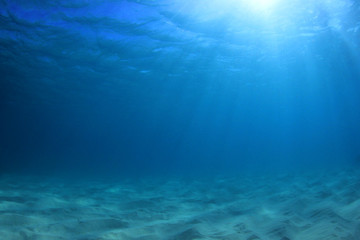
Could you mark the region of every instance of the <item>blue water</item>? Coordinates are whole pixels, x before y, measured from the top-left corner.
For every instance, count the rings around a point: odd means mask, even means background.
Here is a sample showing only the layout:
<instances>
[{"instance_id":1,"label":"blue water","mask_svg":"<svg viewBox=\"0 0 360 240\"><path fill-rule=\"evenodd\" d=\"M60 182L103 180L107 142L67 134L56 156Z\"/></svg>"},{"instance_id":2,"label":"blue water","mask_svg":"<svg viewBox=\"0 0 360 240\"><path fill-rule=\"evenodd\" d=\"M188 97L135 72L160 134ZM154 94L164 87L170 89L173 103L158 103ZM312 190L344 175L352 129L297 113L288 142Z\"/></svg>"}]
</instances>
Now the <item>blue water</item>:
<instances>
[{"instance_id":1,"label":"blue water","mask_svg":"<svg viewBox=\"0 0 360 240\"><path fill-rule=\"evenodd\" d=\"M190 173L236 173L246 171L261 171L323 168L329 166L359 166L360 141L360 3L352 0L234 1L205 0L193 1L181 0L137 1L103 1L97 0L47 1L1 0L0 7L0 172L62 172L141 175L145 174Z\"/></svg>"}]
</instances>

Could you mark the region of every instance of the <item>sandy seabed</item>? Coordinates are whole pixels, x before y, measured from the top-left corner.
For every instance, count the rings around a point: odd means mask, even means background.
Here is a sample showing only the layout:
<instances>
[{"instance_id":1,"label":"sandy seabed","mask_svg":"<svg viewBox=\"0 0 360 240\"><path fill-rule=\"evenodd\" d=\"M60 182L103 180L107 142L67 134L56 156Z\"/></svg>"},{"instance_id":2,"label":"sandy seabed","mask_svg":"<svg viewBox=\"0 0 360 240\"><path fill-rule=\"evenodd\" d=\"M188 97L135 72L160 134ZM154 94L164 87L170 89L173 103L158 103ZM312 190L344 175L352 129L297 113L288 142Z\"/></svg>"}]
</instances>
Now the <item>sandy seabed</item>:
<instances>
[{"instance_id":1,"label":"sandy seabed","mask_svg":"<svg viewBox=\"0 0 360 240\"><path fill-rule=\"evenodd\" d=\"M0 240L58 240L62 239L79 240L156 240L192 240L199 239L243 240L338 240L360 240L360 172L353 170L316 173L252 176L201 178L160 178L126 179L114 181L79 181L75 182L8 175L0 177Z\"/></svg>"}]
</instances>

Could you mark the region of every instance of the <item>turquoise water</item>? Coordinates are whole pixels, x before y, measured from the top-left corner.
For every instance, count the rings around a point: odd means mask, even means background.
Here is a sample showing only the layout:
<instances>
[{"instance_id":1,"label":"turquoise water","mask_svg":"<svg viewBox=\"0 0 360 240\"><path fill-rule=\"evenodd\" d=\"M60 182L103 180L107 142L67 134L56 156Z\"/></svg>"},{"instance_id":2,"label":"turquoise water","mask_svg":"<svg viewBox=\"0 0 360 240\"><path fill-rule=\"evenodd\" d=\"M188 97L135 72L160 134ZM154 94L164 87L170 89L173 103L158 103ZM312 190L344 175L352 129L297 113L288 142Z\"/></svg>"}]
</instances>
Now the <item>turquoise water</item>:
<instances>
[{"instance_id":1,"label":"turquoise water","mask_svg":"<svg viewBox=\"0 0 360 240\"><path fill-rule=\"evenodd\" d=\"M76 173L127 174L138 176L155 173L203 174L210 173L230 174L239 172L323 168L329 166L355 166L359 164L360 146L360 7L358 2L350 0L290 1L261 0L247 1L165 1L21 1L2 0L0 4L0 172L66 172L70 169Z\"/></svg>"},{"instance_id":2,"label":"turquoise water","mask_svg":"<svg viewBox=\"0 0 360 240\"><path fill-rule=\"evenodd\" d=\"M126 0L56 0L50 1L0 0L0 240L256 240L360 240L360 3L354 0Z\"/></svg>"}]
</instances>

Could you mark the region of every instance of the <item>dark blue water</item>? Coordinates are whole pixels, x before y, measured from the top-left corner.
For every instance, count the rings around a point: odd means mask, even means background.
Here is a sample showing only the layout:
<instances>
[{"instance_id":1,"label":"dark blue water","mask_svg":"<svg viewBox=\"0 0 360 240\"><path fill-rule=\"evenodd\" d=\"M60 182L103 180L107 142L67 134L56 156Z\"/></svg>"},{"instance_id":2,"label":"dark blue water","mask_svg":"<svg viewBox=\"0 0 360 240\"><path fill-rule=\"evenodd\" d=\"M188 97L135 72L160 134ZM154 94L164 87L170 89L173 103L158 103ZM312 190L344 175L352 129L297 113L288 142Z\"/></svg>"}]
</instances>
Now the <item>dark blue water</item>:
<instances>
[{"instance_id":1,"label":"dark blue water","mask_svg":"<svg viewBox=\"0 0 360 240\"><path fill-rule=\"evenodd\" d=\"M318 167L356 165L360 154L360 8L359 2L350 0L318 1L216 1L96 1L19 1L1 0L0 7L0 172L38 172L67 171L109 174L188 173L231 173L277 169L286 170L294 168L312 169Z\"/></svg>"}]
</instances>

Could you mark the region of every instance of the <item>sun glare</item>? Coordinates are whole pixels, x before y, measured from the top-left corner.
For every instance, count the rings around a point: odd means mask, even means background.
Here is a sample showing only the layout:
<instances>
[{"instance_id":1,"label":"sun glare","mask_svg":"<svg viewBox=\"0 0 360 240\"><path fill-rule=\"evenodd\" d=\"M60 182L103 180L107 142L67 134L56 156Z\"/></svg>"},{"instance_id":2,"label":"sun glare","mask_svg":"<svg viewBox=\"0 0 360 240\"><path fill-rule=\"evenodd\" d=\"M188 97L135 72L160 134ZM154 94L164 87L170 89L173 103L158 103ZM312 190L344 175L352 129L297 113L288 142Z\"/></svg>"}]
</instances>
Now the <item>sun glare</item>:
<instances>
[{"instance_id":1,"label":"sun glare","mask_svg":"<svg viewBox=\"0 0 360 240\"><path fill-rule=\"evenodd\" d=\"M279 5L281 0L211 0L207 6L207 8L214 8L218 10L216 11L228 11L230 12L235 11L242 10L242 11L246 9L253 13L254 14L260 14L258 15L264 14L266 15L272 13L276 11L276 7Z\"/></svg>"},{"instance_id":2,"label":"sun glare","mask_svg":"<svg viewBox=\"0 0 360 240\"><path fill-rule=\"evenodd\" d=\"M267 11L271 12L270 11L274 10L274 9L278 3L279 0L248 0L247 3L247 4L253 11L257 11L262 12Z\"/></svg>"}]
</instances>

